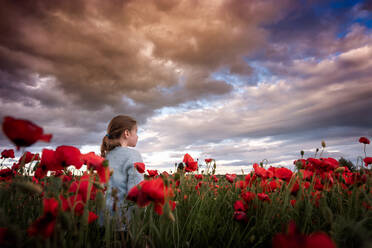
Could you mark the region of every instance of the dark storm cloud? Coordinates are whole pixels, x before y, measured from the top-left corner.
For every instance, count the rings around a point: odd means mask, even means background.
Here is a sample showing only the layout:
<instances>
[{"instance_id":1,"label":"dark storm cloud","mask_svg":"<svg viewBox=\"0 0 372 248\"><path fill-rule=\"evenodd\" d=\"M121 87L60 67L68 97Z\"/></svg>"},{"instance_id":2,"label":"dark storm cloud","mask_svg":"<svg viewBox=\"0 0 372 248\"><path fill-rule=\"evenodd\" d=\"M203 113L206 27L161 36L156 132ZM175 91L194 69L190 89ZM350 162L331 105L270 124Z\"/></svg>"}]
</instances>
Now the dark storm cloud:
<instances>
[{"instance_id":1,"label":"dark storm cloud","mask_svg":"<svg viewBox=\"0 0 372 248\"><path fill-rule=\"evenodd\" d=\"M252 74L252 70L242 58L264 44L267 33L259 26L278 19L283 11L291 4L286 0L281 1L281 8L277 8L278 1L253 1L240 7L240 1L205 2L187 1L38 1L2 1L0 8L0 90L2 107L0 113L0 117L9 115L32 120L55 134L54 144L62 143L84 144L94 142L94 138L103 134L109 120L115 115L121 113L133 115L142 124L159 109L165 106L175 106L190 101L213 99L229 95L234 88L226 81L213 79L210 75L221 67L230 69L231 73L246 75Z\"/></svg>"}]
</instances>

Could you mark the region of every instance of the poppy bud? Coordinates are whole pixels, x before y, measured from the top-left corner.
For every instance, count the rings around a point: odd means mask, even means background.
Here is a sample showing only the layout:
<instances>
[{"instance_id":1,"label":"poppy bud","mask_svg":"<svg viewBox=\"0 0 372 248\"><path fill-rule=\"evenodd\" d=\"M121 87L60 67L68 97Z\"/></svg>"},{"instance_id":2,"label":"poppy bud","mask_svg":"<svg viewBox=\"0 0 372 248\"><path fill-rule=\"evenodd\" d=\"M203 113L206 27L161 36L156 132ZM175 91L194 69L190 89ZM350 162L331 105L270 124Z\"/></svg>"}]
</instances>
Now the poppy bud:
<instances>
[{"instance_id":1,"label":"poppy bud","mask_svg":"<svg viewBox=\"0 0 372 248\"><path fill-rule=\"evenodd\" d=\"M169 211L168 214L169 219L173 222L175 222L175 218L172 212Z\"/></svg>"},{"instance_id":2,"label":"poppy bud","mask_svg":"<svg viewBox=\"0 0 372 248\"><path fill-rule=\"evenodd\" d=\"M255 235L252 235L250 238L251 243L253 243L255 240Z\"/></svg>"},{"instance_id":3,"label":"poppy bud","mask_svg":"<svg viewBox=\"0 0 372 248\"><path fill-rule=\"evenodd\" d=\"M100 183L96 182L93 182L93 185L98 189L104 190L104 186Z\"/></svg>"},{"instance_id":4,"label":"poppy bud","mask_svg":"<svg viewBox=\"0 0 372 248\"><path fill-rule=\"evenodd\" d=\"M325 148L326 146L326 144L324 140L321 142L322 147Z\"/></svg>"},{"instance_id":5,"label":"poppy bud","mask_svg":"<svg viewBox=\"0 0 372 248\"><path fill-rule=\"evenodd\" d=\"M104 167L108 167L109 165L109 164L108 160L104 160L102 164Z\"/></svg>"},{"instance_id":6,"label":"poppy bud","mask_svg":"<svg viewBox=\"0 0 372 248\"><path fill-rule=\"evenodd\" d=\"M335 169L336 174L337 173L344 172L345 171L345 167L337 167L339 168Z\"/></svg>"},{"instance_id":7,"label":"poppy bud","mask_svg":"<svg viewBox=\"0 0 372 248\"><path fill-rule=\"evenodd\" d=\"M305 151L301 150L301 156L304 156L304 152Z\"/></svg>"}]
</instances>

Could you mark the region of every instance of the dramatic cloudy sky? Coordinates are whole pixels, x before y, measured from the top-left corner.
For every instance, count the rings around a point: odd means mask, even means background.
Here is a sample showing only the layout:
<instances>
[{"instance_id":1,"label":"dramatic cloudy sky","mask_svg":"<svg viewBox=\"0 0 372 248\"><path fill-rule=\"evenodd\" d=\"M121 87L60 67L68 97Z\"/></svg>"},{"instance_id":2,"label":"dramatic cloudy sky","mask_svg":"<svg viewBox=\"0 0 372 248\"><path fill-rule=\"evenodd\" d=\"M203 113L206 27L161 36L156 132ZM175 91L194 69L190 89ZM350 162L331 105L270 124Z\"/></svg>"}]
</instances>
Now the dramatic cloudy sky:
<instances>
[{"instance_id":1,"label":"dramatic cloudy sky","mask_svg":"<svg viewBox=\"0 0 372 248\"><path fill-rule=\"evenodd\" d=\"M83 151L98 151L110 119L118 114L128 114L139 121L139 141L136 148L142 155L147 166L161 170L171 170L176 162L180 162L186 152L201 160L211 157L216 159L219 173L248 171L253 163L266 159L272 165L291 166L293 160L298 158L301 150L305 150L305 157L312 156L323 139L328 144L324 155L338 158L343 156L355 162L358 156L363 155L363 147L357 142L360 136L372 137L372 1L280 0L211 0L207 1L189 0L78 0L51 1L47 0L22 1L2 0L0 6L0 118L9 115L17 118L28 119L43 127L45 132L54 134L51 144L39 142L27 150L36 152L45 147L55 147L62 144L78 146ZM1 132L0 149L8 148L12 145Z\"/></svg>"}]
</instances>

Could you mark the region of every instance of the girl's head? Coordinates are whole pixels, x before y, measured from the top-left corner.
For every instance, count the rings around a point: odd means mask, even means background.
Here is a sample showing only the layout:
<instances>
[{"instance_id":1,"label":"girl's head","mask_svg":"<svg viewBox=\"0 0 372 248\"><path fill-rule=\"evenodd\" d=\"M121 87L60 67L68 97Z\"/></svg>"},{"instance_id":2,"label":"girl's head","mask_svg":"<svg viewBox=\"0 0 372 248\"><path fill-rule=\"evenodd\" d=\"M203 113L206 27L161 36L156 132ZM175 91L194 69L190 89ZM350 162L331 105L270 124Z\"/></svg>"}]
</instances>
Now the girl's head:
<instances>
[{"instance_id":1,"label":"girl's head","mask_svg":"<svg viewBox=\"0 0 372 248\"><path fill-rule=\"evenodd\" d=\"M138 139L137 132L137 121L132 118L128 116L122 115L118 115L111 120L108 126L106 135L103 138L101 148L101 156L106 158L107 153L112 150L116 147L121 146L126 146L135 147L137 143Z\"/></svg>"}]
</instances>

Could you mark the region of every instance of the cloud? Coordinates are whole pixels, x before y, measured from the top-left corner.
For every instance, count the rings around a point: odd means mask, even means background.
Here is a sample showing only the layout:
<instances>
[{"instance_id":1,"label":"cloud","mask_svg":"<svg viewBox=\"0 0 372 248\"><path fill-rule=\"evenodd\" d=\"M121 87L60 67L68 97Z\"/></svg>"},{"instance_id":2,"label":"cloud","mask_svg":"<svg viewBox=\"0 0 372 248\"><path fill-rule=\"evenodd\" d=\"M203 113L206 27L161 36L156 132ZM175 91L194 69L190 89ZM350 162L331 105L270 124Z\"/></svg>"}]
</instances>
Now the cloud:
<instances>
[{"instance_id":1,"label":"cloud","mask_svg":"<svg viewBox=\"0 0 372 248\"><path fill-rule=\"evenodd\" d=\"M298 157L300 149L309 150L320 146L321 140L327 140L334 151L327 154L338 156L345 155L351 157L359 152L357 138L361 136L368 136L372 135L371 100L372 89L370 80L372 65L369 60L372 50L370 46L366 46L348 51L337 56L317 62L305 60L295 62L288 70L296 75L298 71L309 76L304 78L291 76L289 81L283 78L274 84L264 82L256 86L248 86L237 92L229 99L217 100L207 107L181 111L154 117L149 119L144 131L152 130L140 146L143 151L180 150L185 152L190 151L204 151L201 155L210 156L221 159L241 159L240 165L247 165L269 156L271 162L278 162ZM349 148L354 152L342 151L341 146Z\"/></svg>"},{"instance_id":2,"label":"cloud","mask_svg":"<svg viewBox=\"0 0 372 248\"><path fill-rule=\"evenodd\" d=\"M236 7L239 1L216 1L207 3L195 1L77 1L66 1L56 4L51 4L47 1L35 1L31 3L15 3L11 1L4 1L1 6L3 10L0 29L4 35L0 40L0 64L3 71L17 77L19 80L12 80L6 84L17 84L28 79L29 75L35 73L42 77L54 77L57 85L66 95L71 96L75 104L84 109L99 110L107 106L114 106L120 111L127 110L118 106L125 104L122 100L123 95L149 109L147 114L151 115L152 110L166 106L174 106L184 102L210 96L221 95L231 92L232 88L227 82L211 80L209 75L220 67L232 64L231 72L248 74L251 69L241 58L261 45L267 35L259 25L277 18L278 10L274 8L274 1L267 1L264 5L259 1L246 4L241 8ZM166 91L174 93L178 97L169 97ZM242 10L249 11L246 15ZM196 80L195 73L199 75Z\"/></svg>"},{"instance_id":3,"label":"cloud","mask_svg":"<svg viewBox=\"0 0 372 248\"><path fill-rule=\"evenodd\" d=\"M29 2L2 1L0 5L0 87L0 118L9 115L31 120L55 136L51 144L37 143L32 149L63 144L80 146L84 149L97 149L112 117L118 114L129 114L137 119L141 128L138 148L153 167L179 161L187 150L200 158L212 156L223 162L224 167L243 167L267 157L272 164L292 160L303 149L309 152L324 138L331 147L329 155L342 155L342 143L353 144L355 137L372 135L371 124L371 76L372 35L369 28L356 20L366 18L368 11L368 2L333 8L331 1L312 1L302 5L292 0L244 1L234 0L202 1L178 1L170 0L144 1L72 1L54 2L38 0ZM357 145L346 145L348 157L357 152ZM8 147L9 141L0 133L0 147Z\"/></svg>"}]
</instances>

